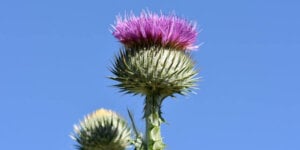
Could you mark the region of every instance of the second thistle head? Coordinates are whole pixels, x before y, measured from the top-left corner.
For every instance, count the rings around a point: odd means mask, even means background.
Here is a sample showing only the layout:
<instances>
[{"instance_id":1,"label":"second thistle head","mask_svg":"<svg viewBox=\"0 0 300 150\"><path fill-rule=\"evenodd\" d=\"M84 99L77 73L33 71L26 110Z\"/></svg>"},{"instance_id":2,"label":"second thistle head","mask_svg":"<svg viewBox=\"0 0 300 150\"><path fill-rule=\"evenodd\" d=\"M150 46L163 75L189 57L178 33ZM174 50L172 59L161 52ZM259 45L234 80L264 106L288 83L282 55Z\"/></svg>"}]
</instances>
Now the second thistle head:
<instances>
[{"instance_id":1,"label":"second thistle head","mask_svg":"<svg viewBox=\"0 0 300 150\"><path fill-rule=\"evenodd\" d=\"M160 15L153 13L142 12L140 16L136 16L132 15L128 18L123 19L119 18L114 28L113 34L124 46L124 47L116 58L112 71L115 76L113 79L119 82L118 86L123 92L146 95L157 94L164 96L172 96L177 93L180 94L184 94L194 87L197 80L196 77L197 72L194 68L194 63L190 56L189 50L196 48L194 44L197 34L196 28L194 24L174 15Z\"/></svg>"},{"instance_id":2,"label":"second thistle head","mask_svg":"<svg viewBox=\"0 0 300 150\"><path fill-rule=\"evenodd\" d=\"M79 124L74 126L75 133L72 137L78 144L78 149L81 150L125 150L130 143L131 139L131 131L124 119L114 112L109 110L104 109L100 109L86 116Z\"/></svg>"}]
</instances>

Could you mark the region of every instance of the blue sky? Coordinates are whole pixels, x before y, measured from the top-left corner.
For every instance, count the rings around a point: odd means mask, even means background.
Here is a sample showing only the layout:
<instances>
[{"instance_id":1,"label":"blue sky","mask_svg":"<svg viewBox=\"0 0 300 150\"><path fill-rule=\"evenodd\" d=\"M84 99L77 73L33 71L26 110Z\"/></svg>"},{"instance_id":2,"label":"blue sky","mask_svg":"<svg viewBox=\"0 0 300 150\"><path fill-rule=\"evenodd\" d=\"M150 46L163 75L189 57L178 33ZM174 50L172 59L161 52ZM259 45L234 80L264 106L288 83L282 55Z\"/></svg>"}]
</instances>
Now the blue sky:
<instances>
[{"instance_id":1,"label":"blue sky","mask_svg":"<svg viewBox=\"0 0 300 150\"><path fill-rule=\"evenodd\" d=\"M184 0L180 1L170 0L156 0L150 1L126 0L103 1L95 0L84 1L70 0L62 1L56 0L46 1L30 0L26 1L16 0L7 1L1 0L0 5L0 139L1 149L15 150L19 149L32 150L73 150L75 144L69 137L74 125L86 114L100 108L107 108L117 111L127 119L126 108L131 109L134 113L139 129L143 130L142 112L143 106L143 98L118 93L118 89L111 87L115 82L106 77L113 75L107 70L112 63L113 57L121 46L109 31L110 25L114 23L116 15L131 11L137 13L146 8L155 12L168 12L175 11L177 15L196 21L201 32L198 39L198 43L204 42L200 49L192 53L203 79L198 85L197 95L191 94L187 97L179 96L175 99L166 99L163 105L164 116L168 123L161 127L168 150L182 150L186 149L207 150L300 150L300 144L300 68L300 30L299 7L300 3L295 0L269 0L261 1L257 0L241 1L237 0L215 1Z\"/></svg>"}]
</instances>

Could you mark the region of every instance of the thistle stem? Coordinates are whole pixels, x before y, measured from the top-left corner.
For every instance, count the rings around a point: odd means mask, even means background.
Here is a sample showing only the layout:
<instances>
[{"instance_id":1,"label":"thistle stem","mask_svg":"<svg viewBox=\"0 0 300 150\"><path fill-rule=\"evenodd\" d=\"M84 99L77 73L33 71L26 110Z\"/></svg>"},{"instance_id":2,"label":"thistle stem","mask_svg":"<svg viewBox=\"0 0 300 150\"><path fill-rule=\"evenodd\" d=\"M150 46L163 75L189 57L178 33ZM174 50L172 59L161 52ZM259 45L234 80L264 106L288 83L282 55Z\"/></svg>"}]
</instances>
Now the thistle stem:
<instances>
[{"instance_id":1,"label":"thistle stem","mask_svg":"<svg viewBox=\"0 0 300 150\"><path fill-rule=\"evenodd\" d=\"M165 121L163 119L161 116L161 104L164 98L158 94L151 94L146 96L145 105L145 109L144 107L145 112L144 116L146 123L146 132L145 143L146 147L145 150L163 150L165 146L165 145L162 140L160 128L161 123Z\"/></svg>"}]
</instances>

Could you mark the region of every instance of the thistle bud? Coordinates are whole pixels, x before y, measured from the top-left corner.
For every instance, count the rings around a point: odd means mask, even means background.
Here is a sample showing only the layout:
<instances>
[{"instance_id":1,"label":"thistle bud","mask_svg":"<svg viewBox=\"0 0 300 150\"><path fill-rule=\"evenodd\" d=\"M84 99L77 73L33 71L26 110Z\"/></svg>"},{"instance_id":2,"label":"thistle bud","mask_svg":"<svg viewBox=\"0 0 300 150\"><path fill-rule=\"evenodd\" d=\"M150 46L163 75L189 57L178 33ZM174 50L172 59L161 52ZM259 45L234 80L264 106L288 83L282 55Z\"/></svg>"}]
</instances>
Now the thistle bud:
<instances>
[{"instance_id":1,"label":"thistle bud","mask_svg":"<svg viewBox=\"0 0 300 150\"><path fill-rule=\"evenodd\" d=\"M131 136L131 131L128 126L125 120L119 116L119 115L112 111L103 109L99 109L93 113L86 116L79 124L74 126L74 130L75 134L71 137L79 144L77 146L79 150L124 150L129 144L131 139L130 134Z\"/></svg>"}]
</instances>

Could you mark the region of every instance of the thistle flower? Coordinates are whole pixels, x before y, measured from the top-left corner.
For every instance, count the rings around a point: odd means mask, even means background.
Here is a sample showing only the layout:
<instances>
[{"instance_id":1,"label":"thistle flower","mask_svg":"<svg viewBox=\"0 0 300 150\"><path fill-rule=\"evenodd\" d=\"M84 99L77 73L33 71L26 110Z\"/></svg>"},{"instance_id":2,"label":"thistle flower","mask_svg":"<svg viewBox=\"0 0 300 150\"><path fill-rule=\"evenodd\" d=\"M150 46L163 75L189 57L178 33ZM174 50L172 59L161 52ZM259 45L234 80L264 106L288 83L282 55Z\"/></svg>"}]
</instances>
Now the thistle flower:
<instances>
[{"instance_id":1,"label":"thistle flower","mask_svg":"<svg viewBox=\"0 0 300 150\"><path fill-rule=\"evenodd\" d=\"M165 48L175 49L180 50L190 50L198 48L193 44L196 40L197 33L195 24L184 19L178 17L174 15L164 16L166 15L159 15L154 13L148 12L143 11L140 16L136 16L132 14L130 16L123 19L119 16L116 23L113 27L113 31L112 34L123 44L128 48L141 48L146 47L159 46Z\"/></svg>"},{"instance_id":2,"label":"thistle flower","mask_svg":"<svg viewBox=\"0 0 300 150\"><path fill-rule=\"evenodd\" d=\"M147 150L163 150L165 146L160 133L160 125L164 120L161 115L161 105L164 99L168 96L174 96L174 94L184 94L192 89L198 79L195 77L198 72L194 68L194 63L189 54L189 50L197 48L194 44L197 34L195 25L185 20L173 15L168 16L142 12L139 17L132 15L123 19L119 17L115 26L113 26L114 30L112 34L124 45L124 49L121 49L119 54L115 57L115 62L111 71L116 76L110 78L119 82L116 86L120 88L122 92L145 95L144 118L146 122L146 131L144 144Z\"/></svg>"},{"instance_id":3,"label":"thistle flower","mask_svg":"<svg viewBox=\"0 0 300 150\"><path fill-rule=\"evenodd\" d=\"M78 142L78 149L81 150L124 150L128 146L131 139L130 135L131 132L125 120L119 116L119 115L112 111L103 109L99 109L93 113L86 116L79 124L74 126L74 130L75 134L71 136L74 140Z\"/></svg>"},{"instance_id":4,"label":"thistle flower","mask_svg":"<svg viewBox=\"0 0 300 150\"><path fill-rule=\"evenodd\" d=\"M154 93L158 93L162 96L172 96L176 93L183 94L185 93L195 86L197 72L194 68L194 64L187 51L186 51L197 47L193 45L196 39L197 32L194 24L178 17L173 15L165 16L143 11L140 16L136 17L133 14L123 19L119 17L112 33L125 47L116 58L114 66L111 70L116 77L111 78L121 83L117 85L124 92L137 94L148 95Z\"/></svg>"}]
</instances>

